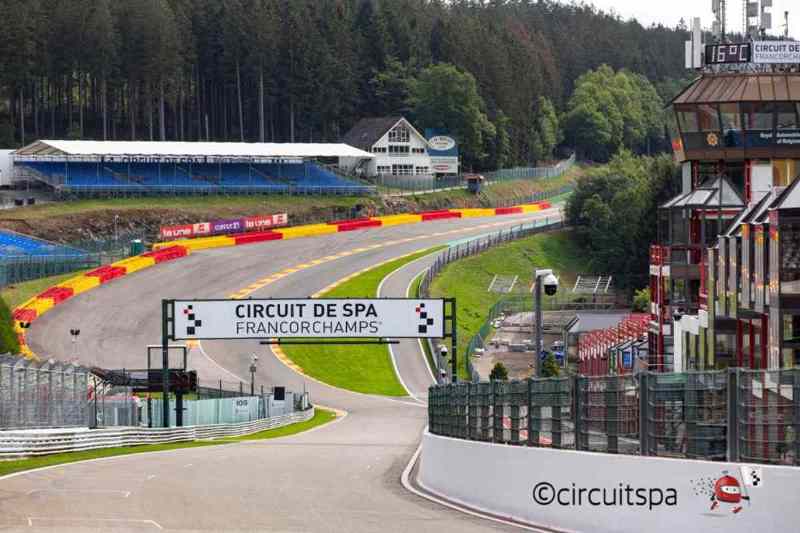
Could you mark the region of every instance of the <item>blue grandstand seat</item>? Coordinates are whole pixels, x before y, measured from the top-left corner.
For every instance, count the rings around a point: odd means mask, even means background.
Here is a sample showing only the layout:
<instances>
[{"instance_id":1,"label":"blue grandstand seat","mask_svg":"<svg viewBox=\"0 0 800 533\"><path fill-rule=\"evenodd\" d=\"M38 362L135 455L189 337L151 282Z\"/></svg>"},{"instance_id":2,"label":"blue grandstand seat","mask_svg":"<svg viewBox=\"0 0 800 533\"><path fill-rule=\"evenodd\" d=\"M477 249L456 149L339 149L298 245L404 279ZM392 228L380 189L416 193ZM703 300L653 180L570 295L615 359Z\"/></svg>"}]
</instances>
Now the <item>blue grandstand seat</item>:
<instances>
[{"instance_id":1,"label":"blue grandstand seat","mask_svg":"<svg viewBox=\"0 0 800 533\"><path fill-rule=\"evenodd\" d=\"M19 234L6 231L0 230L0 258L18 256L51 256L55 255L66 256L77 256L82 255L86 252L73 248L55 244Z\"/></svg>"},{"instance_id":2,"label":"blue grandstand seat","mask_svg":"<svg viewBox=\"0 0 800 533\"><path fill-rule=\"evenodd\" d=\"M26 162L22 164L45 176L51 184L75 192L172 192L209 192L220 191L243 192L282 192L323 193L327 190L338 192L364 192L364 187L310 162L296 164L282 163L260 164L234 163L163 163L90 163Z\"/></svg>"}]
</instances>

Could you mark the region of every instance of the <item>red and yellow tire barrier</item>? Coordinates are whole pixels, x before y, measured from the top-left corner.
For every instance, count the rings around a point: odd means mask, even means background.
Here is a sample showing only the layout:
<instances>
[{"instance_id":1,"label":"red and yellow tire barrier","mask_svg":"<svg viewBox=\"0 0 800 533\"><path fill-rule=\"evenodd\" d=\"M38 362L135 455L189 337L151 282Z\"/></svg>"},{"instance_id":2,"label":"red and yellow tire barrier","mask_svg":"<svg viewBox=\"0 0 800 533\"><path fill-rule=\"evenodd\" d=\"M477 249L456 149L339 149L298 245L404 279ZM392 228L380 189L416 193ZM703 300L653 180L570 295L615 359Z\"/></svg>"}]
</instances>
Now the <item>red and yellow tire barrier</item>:
<instances>
[{"instance_id":1,"label":"red and yellow tire barrier","mask_svg":"<svg viewBox=\"0 0 800 533\"><path fill-rule=\"evenodd\" d=\"M122 267L126 269L126 274L130 274L139 270L152 266L156 264L155 257L135 256L112 263L112 266Z\"/></svg>"},{"instance_id":2,"label":"red and yellow tire barrier","mask_svg":"<svg viewBox=\"0 0 800 533\"><path fill-rule=\"evenodd\" d=\"M391 215L372 217L372 220L380 221L381 225L385 227L398 225L418 223L422 221L422 216L418 214L398 214L394 215Z\"/></svg>"},{"instance_id":3,"label":"red and yellow tire barrier","mask_svg":"<svg viewBox=\"0 0 800 533\"><path fill-rule=\"evenodd\" d=\"M495 214L498 215L521 214L524 212L521 206L516 206L512 207L495 208Z\"/></svg>"},{"instance_id":4,"label":"red and yellow tire barrier","mask_svg":"<svg viewBox=\"0 0 800 533\"><path fill-rule=\"evenodd\" d=\"M496 214L494 208L461 208L458 209L451 210L460 213L462 218L484 217L493 216Z\"/></svg>"},{"instance_id":5,"label":"red and yellow tire barrier","mask_svg":"<svg viewBox=\"0 0 800 533\"><path fill-rule=\"evenodd\" d=\"M335 226L327 224L313 224L277 229L276 232L281 234L283 239L289 239L322 235L334 233L338 232L338 228Z\"/></svg>"},{"instance_id":6,"label":"red and yellow tire barrier","mask_svg":"<svg viewBox=\"0 0 800 533\"><path fill-rule=\"evenodd\" d=\"M424 212L420 213L423 222L428 221L448 219L457 218L461 218L461 213L457 211L453 210L440 210L436 211L432 211Z\"/></svg>"},{"instance_id":7,"label":"red and yellow tire barrier","mask_svg":"<svg viewBox=\"0 0 800 533\"><path fill-rule=\"evenodd\" d=\"M155 264L180 258L188 255L189 251L185 246L174 245L142 254L141 257L146 258L151 258L157 263Z\"/></svg>"},{"instance_id":8,"label":"red and yellow tire barrier","mask_svg":"<svg viewBox=\"0 0 800 533\"><path fill-rule=\"evenodd\" d=\"M20 305L13 311L14 327L20 340L21 353L28 357L36 357L25 342L25 329L19 324L32 322L48 310L72 297L108 282L162 262L171 261L189 255L192 251L269 241L307 237L379 227L448 219L482 217L535 212L552 207L548 201L503 208L468 208L437 210L413 214L401 214L336 221L325 224L311 224L229 236L225 235L165 242L155 244L151 252L121 260L69 279L50 288Z\"/></svg>"},{"instance_id":9,"label":"red and yellow tire barrier","mask_svg":"<svg viewBox=\"0 0 800 533\"><path fill-rule=\"evenodd\" d=\"M339 232L351 231L382 226L382 222L379 220L368 218L363 218L359 219L356 219L341 221L330 222L327 224L336 226Z\"/></svg>"},{"instance_id":10,"label":"red and yellow tire barrier","mask_svg":"<svg viewBox=\"0 0 800 533\"><path fill-rule=\"evenodd\" d=\"M94 270L85 274L86 277L96 277L101 284L125 275L127 271L124 267L109 265L107 265Z\"/></svg>"},{"instance_id":11,"label":"red and yellow tire barrier","mask_svg":"<svg viewBox=\"0 0 800 533\"><path fill-rule=\"evenodd\" d=\"M19 306L13 311L14 329L17 333L20 344L20 352L27 357L36 358L26 342L25 335L26 328L21 327L23 323L30 323L55 306L60 304L72 297L87 291L100 285L161 262L173 260L187 255L189 251L185 246L174 246L125 259L100 267L84 274L76 276L47 289Z\"/></svg>"},{"instance_id":12,"label":"red and yellow tire barrier","mask_svg":"<svg viewBox=\"0 0 800 533\"><path fill-rule=\"evenodd\" d=\"M234 236L236 246L240 245L275 240L280 240L284 237L280 233L273 231L266 231L262 232L247 233Z\"/></svg>"}]
</instances>

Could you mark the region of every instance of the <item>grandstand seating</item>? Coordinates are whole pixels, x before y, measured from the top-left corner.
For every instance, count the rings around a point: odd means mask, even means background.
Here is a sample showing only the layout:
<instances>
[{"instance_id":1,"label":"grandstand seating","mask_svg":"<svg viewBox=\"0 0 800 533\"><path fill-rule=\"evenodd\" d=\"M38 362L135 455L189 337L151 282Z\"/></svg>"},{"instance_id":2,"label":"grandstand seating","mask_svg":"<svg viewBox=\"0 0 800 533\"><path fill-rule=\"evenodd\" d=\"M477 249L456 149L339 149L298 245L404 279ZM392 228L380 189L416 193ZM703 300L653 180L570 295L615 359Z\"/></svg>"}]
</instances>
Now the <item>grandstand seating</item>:
<instances>
[{"instance_id":1,"label":"grandstand seating","mask_svg":"<svg viewBox=\"0 0 800 533\"><path fill-rule=\"evenodd\" d=\"M86 253L77 249L59 245L14 233L0 230L0 261L4 258L23 256L79 256Z\"/></svg>"},{"instance_id":2,"label":"grandstand seating","mask_svg":"<svg viewBox=\"0 0 800 533\"><path fill-rule=\"evenodd\" d=\"M90 163L36 162L18 162L32 171L53 187L64 192L90 193L97 192L257 192L302 193L350 192L358 194L369 192L369 188L343 178L328 170L311 162L258 164L238 163Z\"/></svg>"}]
</instances>

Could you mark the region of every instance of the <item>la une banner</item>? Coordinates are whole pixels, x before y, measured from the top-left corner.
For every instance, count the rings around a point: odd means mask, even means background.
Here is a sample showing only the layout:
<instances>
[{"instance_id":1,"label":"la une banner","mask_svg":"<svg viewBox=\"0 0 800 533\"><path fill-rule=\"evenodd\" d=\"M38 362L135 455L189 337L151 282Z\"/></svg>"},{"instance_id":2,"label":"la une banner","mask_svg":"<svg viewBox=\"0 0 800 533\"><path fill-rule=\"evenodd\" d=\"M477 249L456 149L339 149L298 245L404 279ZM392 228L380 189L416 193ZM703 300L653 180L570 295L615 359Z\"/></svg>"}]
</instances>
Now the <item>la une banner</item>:
<instances>
[{"instance_id":1,"label":"la une banner","mask_svg":"<svg viewBox=\"0 0 800 533\"><path fill-rule=\"evenodd\" d=\"M175 340L206 339L300 338L444 338L444 301L440 299L269 299L265 300L177 300L173 302L173 330L169 337Z\"/></svg>"}]
</instances>

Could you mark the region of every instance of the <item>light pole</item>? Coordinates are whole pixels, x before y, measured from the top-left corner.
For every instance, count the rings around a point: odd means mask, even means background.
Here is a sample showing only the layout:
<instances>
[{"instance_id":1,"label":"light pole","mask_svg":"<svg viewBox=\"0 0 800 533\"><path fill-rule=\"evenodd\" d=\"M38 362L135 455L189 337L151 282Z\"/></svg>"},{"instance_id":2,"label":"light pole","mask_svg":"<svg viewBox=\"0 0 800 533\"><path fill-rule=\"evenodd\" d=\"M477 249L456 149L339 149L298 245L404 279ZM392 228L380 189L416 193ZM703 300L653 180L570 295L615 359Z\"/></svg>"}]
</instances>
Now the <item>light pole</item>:
<instances>
[{"instance_id":1,"label":"light pole","mask_svg":"<svg viewBox=\"0 0 800 533\"><path fill-rule=\"evenodd\" d=\"M534 272L534 317L533 326L535 329L534 333L535 367L537 376L541 376L541 354L543 350L542 319L541 299L542 293L542 285L546 294L551 296L556 294L558 287L558 279L553 273L552 269L536 269Z\"/></svg>"},{"instance_id":2,"label":"light pole","mask_svg":"<svg viewBox=\"0 0 800 533\"><path fill-rule=\"evenodd\" d=\"M74 328L70 330L70 334L72 339L73 347L73 356L76 360L78 356L77 342L78 344L78 338L80 334L80 329Z\"/></svg>"},{"instance_id":3,"label":"light pole","mask_svg":"<svg viewBox=\"0 0 800 533\"><path fill-rule=\"evenodd\" d=\"M440 355L442 364L441 369L442 380L446 379L446 363L448 352L447 348L443 343L440 347ZM457 369L454 364L452 373L451 378L452 383L456 383L457 379Z\"/></svg>"},{"instance_id":4,"label":"light pole","mask_svg":"<svg viewBox=\"0 0 800 533\"><path fill-rule=\"evenodd\" d=\"M119 215L115 213L114 218L114 234L115 246L118 246L118 239L119 241L118 234L118 229L117 222L118 224Z\"/></svg>"},{"instance_id":5,"label":"light pole","mask_svg":"<svg viewBox=\"0 0 800 533\"><path fill-rule=\"evenodd\" d=\"M256 364L258 360L258 356L252 353L251 358L251 363L249 368L251 376L250 393L251 396L254 396L254 390L255 392L254 383L254 378L257 368Z\"/></svg>"}]
</instances>

